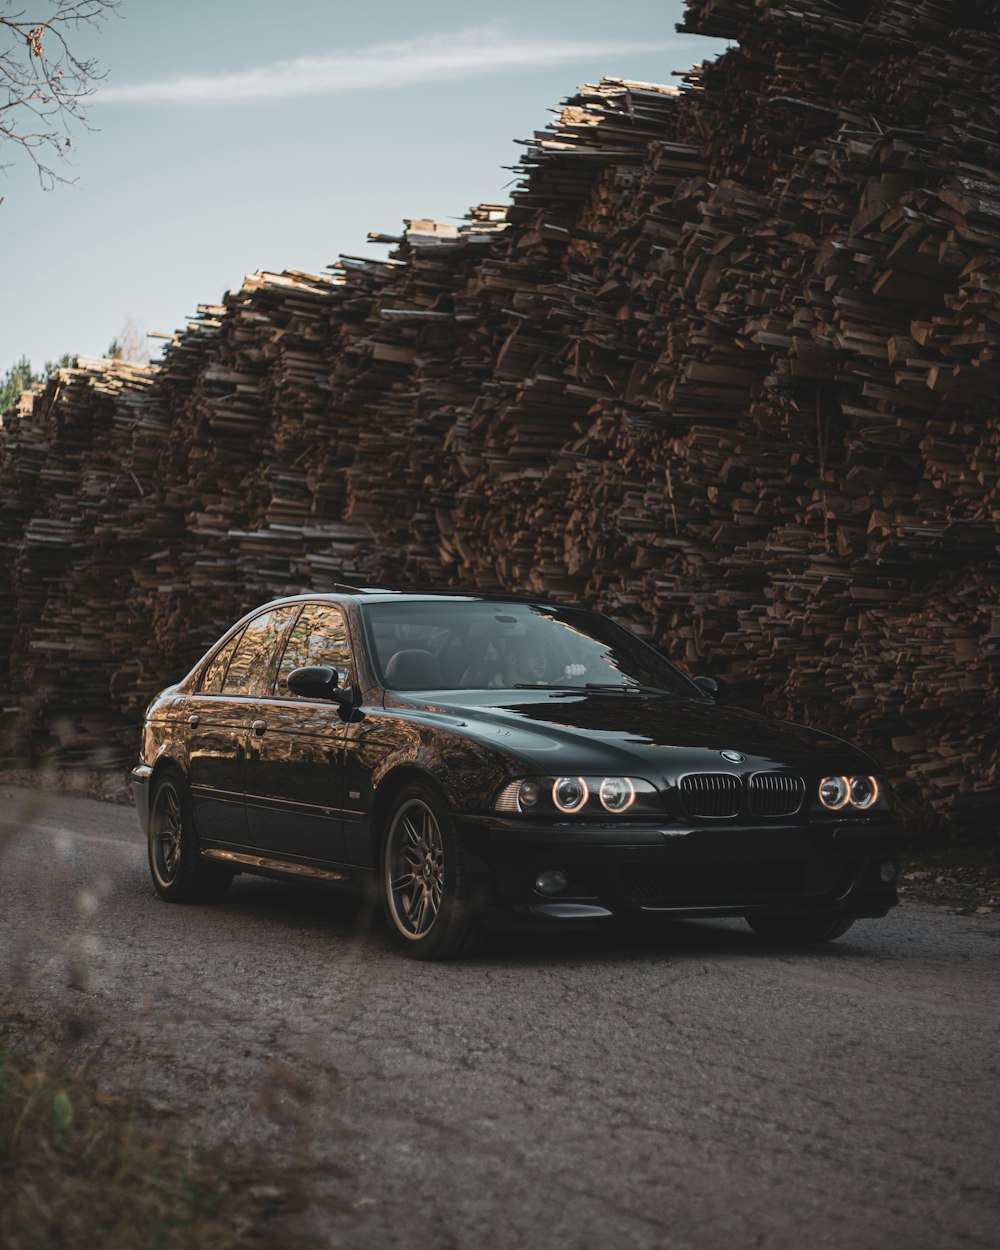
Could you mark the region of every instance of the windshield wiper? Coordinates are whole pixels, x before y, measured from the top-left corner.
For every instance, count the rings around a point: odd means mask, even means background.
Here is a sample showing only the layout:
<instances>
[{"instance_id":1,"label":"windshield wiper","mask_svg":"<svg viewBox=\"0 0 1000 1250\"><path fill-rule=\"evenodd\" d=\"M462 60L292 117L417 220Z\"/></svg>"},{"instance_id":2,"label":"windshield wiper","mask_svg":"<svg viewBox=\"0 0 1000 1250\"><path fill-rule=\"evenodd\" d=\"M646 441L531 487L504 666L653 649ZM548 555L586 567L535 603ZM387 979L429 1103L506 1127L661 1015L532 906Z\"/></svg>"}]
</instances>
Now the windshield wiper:
<instances>
[{"instance_id":1,"label":"windshield wiper","mask_svg":"<svg viewBox=\"0 0 1000 1250\"><path fill-rule=\"evenodd\" d=\"M642 694L650 694L661 696L680 701L690 701L697 696L685 694L678 691L669 689L643 685L628 688Z\"/></svg>"},{"instance_id":2,"label":"windshield wiper","mask_svg":"<svg viewBox=\"0 0 1000 1250\"><path fill-rule=\"evenodd\" d=\"M518 689L557 690L583 692L590 690L620 690L625 687L614 684L580 683L515 683L509 688Z\"/></svg>"},{"instance_id":3,"label":"windshield wiper","mask_svg":"<svg viewBox=\"0 0 1000 1250\"><path fill-rule=\"evenodd\" d=\"M601 691L610 691L620 693L653 694L680 699L685 699L689 697L667 689L626 683L589 683L515 683L512 688L517 689L557 690L582 692Z\"/></svg>"}]
</instances>

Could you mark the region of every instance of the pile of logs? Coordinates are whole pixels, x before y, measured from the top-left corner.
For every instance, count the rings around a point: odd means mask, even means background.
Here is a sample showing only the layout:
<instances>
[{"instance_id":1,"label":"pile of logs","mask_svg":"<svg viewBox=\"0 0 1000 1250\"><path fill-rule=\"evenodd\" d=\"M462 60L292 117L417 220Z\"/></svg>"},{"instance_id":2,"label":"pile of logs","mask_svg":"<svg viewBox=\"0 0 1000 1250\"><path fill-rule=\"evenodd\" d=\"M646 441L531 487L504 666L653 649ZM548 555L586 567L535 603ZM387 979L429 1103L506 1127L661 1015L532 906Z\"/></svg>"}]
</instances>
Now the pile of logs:
<instances>
[{"instance_id":1,"label":"pile of logs","mask_svg":"<svg viewBox=\"0 0 1000 1250\"><path fill-rule=\"evenodd\" d=\"M621 619L693 671L712 671L769 714L821 725L869 745L890 769L911 812L966 830L993 829L1000 805L1000 532L1000 137L1000 3L855 0L703 0L689 6L685 29L734 41L717 61L684 74L679 88L610 80L580 89L551 126L527 141L511 205L479 205L459 227L409 220L387 261L343 256L326 275L258 273L218 305L202 306L152 370L89 360L61 372L21 415L7 415L0 436L0 686L9 727L39 743L54 736L69 759L128 755L145 698L184 669L238 613L275 594L357 580L517 589L591 603Z\"/></svg>"}]
</instances>

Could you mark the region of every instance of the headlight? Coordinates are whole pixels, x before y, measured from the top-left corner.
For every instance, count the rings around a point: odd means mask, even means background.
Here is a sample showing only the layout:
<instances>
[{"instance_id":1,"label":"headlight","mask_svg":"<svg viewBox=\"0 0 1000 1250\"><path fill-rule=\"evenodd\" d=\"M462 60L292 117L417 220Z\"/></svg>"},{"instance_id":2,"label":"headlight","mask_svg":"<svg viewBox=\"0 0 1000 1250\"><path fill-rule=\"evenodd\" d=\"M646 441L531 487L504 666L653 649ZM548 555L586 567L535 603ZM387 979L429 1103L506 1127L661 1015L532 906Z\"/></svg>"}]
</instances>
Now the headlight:
<instances>
[{"instance_id":1,"label":"headlight","mask_svg":"<svg viewBox=\"0 0 1000 1250\"><path fill-rule=\"evenodd\" d=\"M855 808L865 809L874 805L878 798L879 788L876 779L870 776L855 776L850 779L850 802Z\"/></svg>"},{"instance_id":2,"label":"headlight","mask_svg":"<svg viewBox=\"0 0 1000 1250\"><path fill-rule=\"evenodd\" d=\"M499 794L494 802L494 810L505 813L515 813L523 811L530 811L538 805L543 793L542 788L538 781L531 779L526 779L513 782L506 786Z\"/></svg>"},{"instance_id":3,"label":"headlight","mask_svg":"<svg viewBox=\"0 0 1000 1250\"><path fill-rule=\"evenodd\" d=\"M633 817L661 817L664 810L662 796L655 786L640 778L609 776L525 777L509 783L495 796L492 809L499 813L554 817L578 815L593 819L630 812Z\"/></svg>"},{"instance_id":4,"label":"headlight","mask_svg":"<svg viewBox=\"0 0 1000 1250\"><path fill-rule=\"evenodd\" d=\"M586 804L589 794L587 785L583 777L561 777L554 781L552 787L552 799L554 804L559 811L569 814L577 812Z\"/></svg>"},{"instance_id":5,"label":"headlight","mask_svg":"<svg viewBox=\"0 0 1000 1250\"><path fill-rule=\"evenodd\" d=\"M599 796L602 806L609 812L622 812L631 807L635 799L635 788L630 778L605 778L601 783L599 790Z\"/></svg>"},{"instance_id":6,"label":"headlight","mask_svg":"<svg viewBox=\"0 0 1000 1250\"><path fill-rule=\"evenodd\" d=\"M847 778L842 776L835 776L822 779L819 785L819 797L824 806L833 810L840 810L848 803L850 796L850 788Z\"/></svg>"},{"instance_id":7,"label":"headlight","mask_svg":"<svg viewBox=\"0 0 1000 1250\"><path fill-rule=\"evenodd\" d=\"M533 808L538 802L541 795L541 789L538 783L529 779L520 783L517 792L517 802L520 809Z\"/></svg>"},{"instance_id":8,"label":"headlight","mask_svg":"<svg viewBox=\"0 0 1000 1250\"><path fill-rule=\"evenodd\" d=\"M875 805L881 795L876 777L860 775L851 777L841 776L825 777L820 781L818 791L820 802L828 809L838 811L849 805L856 809L865 810Z\"/></svg>"}]
</instances>

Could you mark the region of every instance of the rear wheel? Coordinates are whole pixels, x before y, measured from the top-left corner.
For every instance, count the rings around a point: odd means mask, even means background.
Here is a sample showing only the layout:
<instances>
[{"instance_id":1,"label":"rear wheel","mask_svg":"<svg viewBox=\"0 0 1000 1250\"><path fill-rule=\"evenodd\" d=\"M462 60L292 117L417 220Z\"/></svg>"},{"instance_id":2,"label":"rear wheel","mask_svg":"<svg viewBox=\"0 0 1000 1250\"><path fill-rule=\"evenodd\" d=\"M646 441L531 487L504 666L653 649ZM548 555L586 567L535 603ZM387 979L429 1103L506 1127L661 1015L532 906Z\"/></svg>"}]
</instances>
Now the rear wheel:
<instances>
[{"instance_id":1,"label":"rear wheel","mask_svg":"<svg viewBox=\"0 0 1000 1250\"><path fill-rule=\"evenodd\" d=\"M430 787L418 783L408 786L398 795L389 812L382 850L382 888L383 904L391 932L412 957L420 959L446 959L469 954L479 942L480 927L472 902L472 876L468 853L454 828L446 806Z\"/></svg>"},{"instance_id":2,"label":"rear wheel","mask_svg":"<svg viewBox=\"0 0 1000 1250\"><path fill-rule=\"evenodd\" d=\"M186 788L179 775L172 771L156 781L151 800L148 828L148 856L154 887L163 899L173 902L201 902L221 899L228 891L234 874L231 870L203 859L199 855Z\"/></svg>"},{"instance_id":3,"label":"rear wheel","mask_svg":"<svg viewBox=\"0 0 1000 1250\"><path fill-rule=\"evenodd\" d=\"M785 944L810 943L822 943L836 939L848 931L854 923L853 918L822 916L785 916L761 915L745 917L747 923L758 936L768 941Z\"/></svg>"}]
</instances>

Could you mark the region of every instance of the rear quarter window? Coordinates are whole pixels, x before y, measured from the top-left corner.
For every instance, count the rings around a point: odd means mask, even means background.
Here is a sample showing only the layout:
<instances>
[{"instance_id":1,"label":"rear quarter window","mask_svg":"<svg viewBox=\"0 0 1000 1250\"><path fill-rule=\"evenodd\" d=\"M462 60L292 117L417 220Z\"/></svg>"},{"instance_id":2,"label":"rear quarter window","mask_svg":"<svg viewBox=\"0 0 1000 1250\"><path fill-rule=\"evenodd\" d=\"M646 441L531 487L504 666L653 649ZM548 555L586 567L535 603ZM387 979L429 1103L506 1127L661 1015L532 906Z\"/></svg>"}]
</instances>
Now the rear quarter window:
<instances>
[{"instance_id":1,"label":"rear quarter window","mask_svg":"<svg viewBox=\"0 0 1000 1250\"><path fill-rule=\"evenodd\" d=\"M224 644L216 653L203 672L198 688L201 693L210 694L216 694L222 691L223 685L230 662L244 631L239 631Z\"/></svg>"},{"instance_id":2,"label":"rear quarter window","mask_svg":"<svg viewBox=\"0 0 1000 1250\"><path fill-rule=\"evenodd\" d=\"M299 604L276 608L255 617L247 625L231 659L223 682L222 693L229 695L262 695L266 693L269 676L286 628L299 611Z\"/></svg>"}]
</instances>

